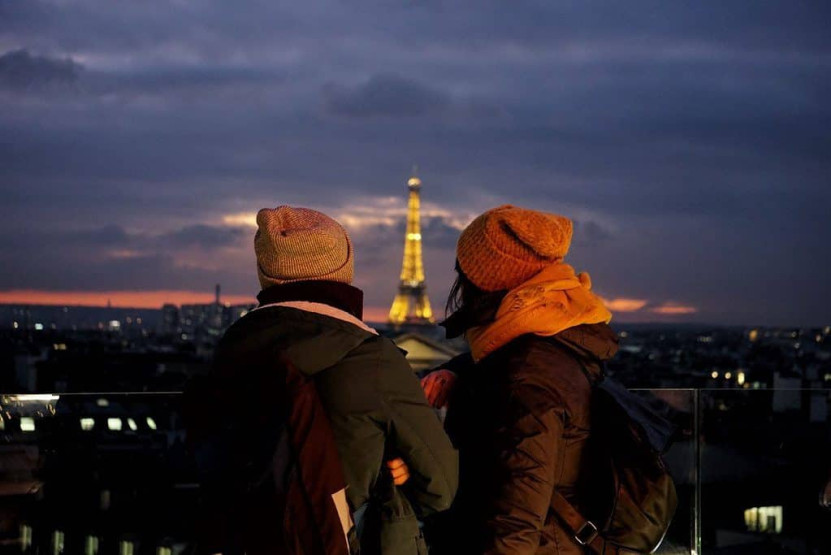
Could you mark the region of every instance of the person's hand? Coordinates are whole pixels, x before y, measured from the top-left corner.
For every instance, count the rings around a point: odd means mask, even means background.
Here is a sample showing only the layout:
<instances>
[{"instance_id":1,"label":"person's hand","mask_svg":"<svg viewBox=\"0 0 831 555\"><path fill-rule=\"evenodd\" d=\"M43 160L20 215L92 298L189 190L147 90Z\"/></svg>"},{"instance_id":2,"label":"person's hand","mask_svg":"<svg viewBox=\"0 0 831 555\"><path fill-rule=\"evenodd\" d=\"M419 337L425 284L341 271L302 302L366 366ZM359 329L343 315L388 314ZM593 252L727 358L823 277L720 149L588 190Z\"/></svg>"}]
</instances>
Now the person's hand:
<instances>
[{"instance_id":1,"label":"person's hand","mask_svg":"<svg viewBox=\"0 0 831 555\"><path fill-rule=\"evenodd\" d=\"M429 404L434 408L439 409L447 406L449 397L457 379L456 374L448 370L443 369L430 373L421 380L421 384Z\"/></svg>"},{"instance_id":2,"label":"person's hand","mask_svg":"<svg viewBox=\"0 0 831 555\"><path fill-rule=\"evenodd\" d=\"M392 475L395 486L400 486L407 482L410 478L409 469L405 462L400 458L396 458L385 462Z\"/></svg>"}]
</instances>

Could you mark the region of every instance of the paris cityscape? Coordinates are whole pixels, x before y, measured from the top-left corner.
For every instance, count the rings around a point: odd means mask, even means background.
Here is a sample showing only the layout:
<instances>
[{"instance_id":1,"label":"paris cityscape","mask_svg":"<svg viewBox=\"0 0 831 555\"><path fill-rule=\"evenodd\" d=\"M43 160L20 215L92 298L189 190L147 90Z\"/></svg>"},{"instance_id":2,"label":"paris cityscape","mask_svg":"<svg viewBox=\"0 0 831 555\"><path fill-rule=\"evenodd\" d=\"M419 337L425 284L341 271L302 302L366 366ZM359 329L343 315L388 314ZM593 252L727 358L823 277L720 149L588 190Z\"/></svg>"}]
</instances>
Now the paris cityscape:
<instances>
[{"instance_id":1,"label":"paris cityscape","mask_svg":"<svg viewBox=\"0 0 831 555\"><path fill-rule=\"evenodd\" d=\"M187 394L217 367L220 338L262 314L259 208L307 207L339 222L350 278L341 284L361 290L351 323L401 351L416 378L448 376L433 372L476 349L473 335L450 338L441 323L458 307L459 237L479 216L498 207L529 209L568 224L568 238L544 257L574 269L580 292L589 291L596 314L609 314L619 350L597 370L622 385L657 419L671 422L672 436L662 460L678 494L678 506L657 555L831 555L831 3L789 1L628 2L369 0L359 2L0 0L0 554L190 555L197 552L198 512L205 490L187 431ZM240 412L218 402L211 419L230 428ZM271 407L276 392L258 387L253 407ZM421 392L401 359L402 381L410 380L419 402ZM538 223L524 229L539 239Z\"/></svg>"},{"instance_id":2,"label":"paris cityscape","mask_svg":"<svg viewBox=\"0 0 831 555\"><path fill-rule=\"evenodd\" d=\"M148 309L104 307L0 305L0 390L2 394L3 473L7 514L0 529L15 550L62 552L96 552L100 549L141 549L170 554L186 551L194 522L185 516L197 497L177 400L191 378L208 372L214 348L225 330L257 305L224 303L217 283L213 302ZM619 354L607 364L606 373L632 389L649 391L679 427L678 439L666 455L683 503L660 553L690 553L690 546L718 553L822 553L828 546L827 537L813 528L831 506L831 430L828 426L831 391L831 327L783 328L654 323L615 324L621 346ZM408 179L408 212L399 285L386 321L371 323L406 352L414 372L421 375L466 350L465 340L447 340L432 311L422 257L419 177ZM804 492L814 489L819 503L806 502ZM802 477L797 490L793 476Z\"/></svg>"}]
</instances>

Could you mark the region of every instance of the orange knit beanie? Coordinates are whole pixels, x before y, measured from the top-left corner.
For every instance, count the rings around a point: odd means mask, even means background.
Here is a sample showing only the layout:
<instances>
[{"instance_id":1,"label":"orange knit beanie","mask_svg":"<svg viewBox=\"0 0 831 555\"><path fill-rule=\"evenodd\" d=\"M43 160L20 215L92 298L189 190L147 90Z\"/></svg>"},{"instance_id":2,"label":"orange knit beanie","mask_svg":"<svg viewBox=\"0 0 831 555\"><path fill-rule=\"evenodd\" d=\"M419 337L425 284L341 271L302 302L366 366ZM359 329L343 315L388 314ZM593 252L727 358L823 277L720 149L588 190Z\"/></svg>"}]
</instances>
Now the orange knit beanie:
<instances>
[{"instance_id":1,"label":"orange knit beanie","mask_svg":"<svg viewBox=\"0 0 831 555\"><path fill-rule=\"evenodd\" d=\"M467 278L480 289L489 292L512 289L523 283L550 265L561 262L569 250L573 229L571 219L558 215L505 205L490 210L479 216L462 231L457 246L457 257L460 268Z\"/></svg>"},{"instance_id":2,"label":"orange knit beanie","mask_svg":"<svg viewBox=\"0 0 831 555\"><path fill-rule=\"evenodd\" d=\"M353 250L350 238L343 227L339 223L322 213L310 209L281 206L274 209L260 209L256 218L258 229L255 238L255 250L258 266L258 277L262 288L303 280L329 280L350 284L353 278L354 268Z\"/></svg>"}]
</instances>

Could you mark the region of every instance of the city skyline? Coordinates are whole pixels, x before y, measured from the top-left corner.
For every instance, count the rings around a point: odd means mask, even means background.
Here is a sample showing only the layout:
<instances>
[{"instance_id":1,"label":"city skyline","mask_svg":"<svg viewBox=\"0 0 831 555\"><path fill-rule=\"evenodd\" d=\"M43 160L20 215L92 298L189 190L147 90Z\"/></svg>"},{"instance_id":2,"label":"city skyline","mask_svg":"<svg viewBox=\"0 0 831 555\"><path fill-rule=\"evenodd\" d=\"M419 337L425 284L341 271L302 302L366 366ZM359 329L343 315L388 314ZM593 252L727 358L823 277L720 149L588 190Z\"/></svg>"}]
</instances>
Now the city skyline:
<instances>
[{"instance_id":1,"label":"city skyline","mask_svg":"<svg viewBox=\"0 0 831 555\"><path fill-rule=\"evenodd\" d=\"M422 222L426 281L438 320L453 276L453 249L460 229L478 213L505 202L560 213L576 221L574 244L567 261L591 275L595 290L608 301L617 321L663 321L782 326L825 326L831 319L831 260L828 256L831 149L831 35L827 34L828 5L769 2L666 4L642 0L619 5L568 3L433 2L342 4L167 2L128 5L97 0L0 2L0 297L0 302L107 303L152 306L210 299L214 283L223 283L226 299L253 299L257 291L251 218L260 207L292 204L319 209L341 221L356 241L356 284L366 292L367 314L382 322L397 290L406 213L406 182L412 162L420 163L423 186Z\"/></svg>"}]
</instances>

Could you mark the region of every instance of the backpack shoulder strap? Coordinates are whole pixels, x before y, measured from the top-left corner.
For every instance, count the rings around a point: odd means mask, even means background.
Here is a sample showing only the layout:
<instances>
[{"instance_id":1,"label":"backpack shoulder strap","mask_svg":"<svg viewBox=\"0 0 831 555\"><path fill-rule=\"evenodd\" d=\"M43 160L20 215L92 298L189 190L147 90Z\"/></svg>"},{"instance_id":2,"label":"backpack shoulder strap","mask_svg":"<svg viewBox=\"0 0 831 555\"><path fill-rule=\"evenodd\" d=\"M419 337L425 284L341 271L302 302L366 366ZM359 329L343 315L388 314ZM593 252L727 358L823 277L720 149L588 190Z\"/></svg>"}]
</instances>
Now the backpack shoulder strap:
<instances>
[{"instance_id":1,"label":"backpack shoulder strap","mask_svg":"<svg viewBox=\"0 0 831 555\"><path fill-rule=\"evenodd\" d=\"M295 524L296 532L302 530L312 534L313 538L306 537L301 544L308 545L319 542L323 547L322 554L348 555L350 550L349 536L353 523L345 493L346 483L328 416L319 398L314 381L305 377L286 360L281 360L286 372L287 390L289 398L287 418L289 441L295 457L302 494L289 500L307 508L308 521Z\"/></svg>"},{"instance_id":2,"label":"backpack shoulder strap","mask_svg":"<svg viewBox=\"0 0 831 555\"><path fill-rule=\"evenodd\" d=\"M573 539L582 546L590 550L597 555L623 555L620 548L606 541L601 534L596 524L584 517L560 492L555 489L552 495L551 505L557 515L572 535ZM589 384L594 389L605 377L605 372L601 371L601 375L598 379L590 373L587 367L585 359L568 346L560 341L557 337L553 335L551 342L576 361ZM596 360L602 371L605 369L605 365L601 360Z\"/></svg>"},{"instance_id":3,"label":"backpack shoulder strap","mask_svg":"<svg viewBox=\"0 0 831 555\"><path fill-rule=\"evenodd\" d=\"M555 490L552 497L552 507L566 526L574 539L581 545L592 551L595 555L625 555L621 549L604 539L597 527L593 522L587 519L561 494ZM626 553L632 554L635 552L627 551Z\"/></svg>"}]
</instances>

